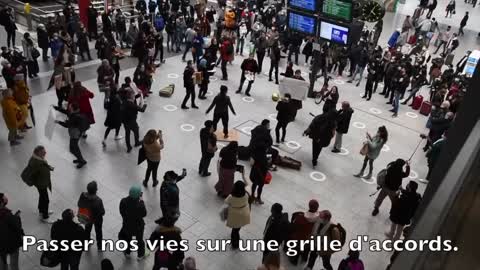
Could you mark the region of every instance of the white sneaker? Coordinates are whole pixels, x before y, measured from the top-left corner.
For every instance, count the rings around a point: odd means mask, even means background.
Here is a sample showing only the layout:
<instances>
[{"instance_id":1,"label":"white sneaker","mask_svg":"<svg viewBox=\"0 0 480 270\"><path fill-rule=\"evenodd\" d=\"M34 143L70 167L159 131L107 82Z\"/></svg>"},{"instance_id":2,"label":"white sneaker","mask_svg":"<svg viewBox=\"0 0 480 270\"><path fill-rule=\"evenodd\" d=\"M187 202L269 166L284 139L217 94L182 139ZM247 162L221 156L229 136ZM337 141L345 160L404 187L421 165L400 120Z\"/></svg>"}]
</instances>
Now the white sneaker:
<instances>
[{"instance_id":1,"label":"white sneaker","mask_svg":"<svg viewBox=\"0 0 480 270\"><path fill-rule=\"evenodd\" d=\"M115 140L120 140L124 138L124 136L120 135L119 136L115 136Z\"/></svg>"},{"instance_id":2,"label":"white sneaker","mask_svg":"<svg viewBox=\"0 0 480 270\"><path fill-rule=\"evenodd\" d=\"M45 219L43 218L42 217L41 221L48 224L53 224L54 222L51 217L49 217Z\"/></svg>"}]
</instances>

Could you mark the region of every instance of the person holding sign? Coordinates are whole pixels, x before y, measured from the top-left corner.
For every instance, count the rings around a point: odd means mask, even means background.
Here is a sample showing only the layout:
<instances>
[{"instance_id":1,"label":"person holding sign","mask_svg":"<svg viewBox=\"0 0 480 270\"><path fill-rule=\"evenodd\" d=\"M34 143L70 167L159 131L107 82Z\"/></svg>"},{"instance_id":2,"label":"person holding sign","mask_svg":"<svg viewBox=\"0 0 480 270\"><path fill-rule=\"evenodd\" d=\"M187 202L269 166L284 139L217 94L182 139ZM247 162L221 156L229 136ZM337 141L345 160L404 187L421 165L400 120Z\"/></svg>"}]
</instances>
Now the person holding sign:
<instances>
[{"instance_id":1,"label":"person holding sign","mask_svg":"<svg viewBox=\"0 0 480 270\"><path fill-rule=\"evenodd\" d=\"M236 92L236 93L240 93L242 92L242 88L245 81L246 80L248 81L248 85L245 94L250 97L250 93L251 87L255 79L255 73L259 72L259 67L256 60L254 59L254 55L250 53L249 58L248 58L243 61L241 65L242 72L240 84L239 88Z\"/></svg>"}]
</instances>

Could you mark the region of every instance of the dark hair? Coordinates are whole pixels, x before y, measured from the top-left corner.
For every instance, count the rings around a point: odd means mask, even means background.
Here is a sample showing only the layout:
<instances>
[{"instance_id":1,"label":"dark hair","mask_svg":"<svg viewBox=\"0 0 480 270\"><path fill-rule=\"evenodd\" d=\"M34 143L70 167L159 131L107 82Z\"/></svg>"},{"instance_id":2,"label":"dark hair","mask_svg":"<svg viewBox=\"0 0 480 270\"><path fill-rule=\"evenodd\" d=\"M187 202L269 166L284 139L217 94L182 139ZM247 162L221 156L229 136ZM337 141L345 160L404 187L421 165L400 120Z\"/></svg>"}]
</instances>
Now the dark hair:
<instances>
[{"instance_id":1,"label":"dark hair","mask_svg":"<svg viewBox=\"0 0 480 270\"><path fill-rule=\"evenodd\" d=\"M62 212L62 220L67 221L73 221L74 215L73 210L69 209L67 209Z\"/></svg>"},{"instance_id":2,"label":"dark hair","mask_svg":"<svg viewBox=\"0 0 480 270\"><path fill-rule=\"evenodd\" d=\"M239 180L235 182L231 193L231 196L240 198L244 196L245 196L246 192L245 187L245 183L242 181Z\"/></svg>"},{"instance_id":3,"label":"dark hair","mask_svg":"<svg viewBox=\"0 0 480 270\"><path fill-rule=\"evenodd\" d=\"M359 260L360 252L356 250L349 250L348 254L349 258L353 259L354 260Z\"/></svg>"},{"instance_id":4,"label":"dark hair","mask_svg":"<svg viewBox=\"0 0 480 270\"><path fill-rule=\"evenodd\" d=\"M273 251L275 252L269 252L267 256L266 256L263 264L268 268L266 269L270 268L267 266L273 266L278 269L279 267L280 269L280 255L278 251Z\"/></svg>"},{"instance_id":5,"label":"dark hair","mask_svg":"<svg viewBox=\"0 0 480 270\"><path fill-rule=\"evenodd\" d=\"M385 126L381 126L378 128L378 132L380 137L383 141L383 143L386 143L388 140L388 132Z\"/></svg>"},{"instance_id":6,"label":"dark hair","mask_svg":"<svg viewBox=\"0 0 480 270\"><path fill-rule=\"evenodd\" d=\"M207 128L209 128L213 126L213 121L212 120L208 120L204 122L204 126Z\"/></svg>"},{"instance_id":7,"label":"dark hair","mask_svg":"<svg viewBox=\"0 0 480 270\"><path fill-rule=\"evenodd\" d=\"M4 197L5 197L4 193L0 193L0 205L4 204L3 203Z\"/></svg>"},{"instance_id":8,"label":"dark hair","mask_svg":"<svg viewBox=\"0 0 480 270\"><path fill-rule=\"evenodd\" d=\"M221 93L226 93L228 91L228 87L224 85L221 85L220 90Z\"/></svg>"},{"instance_id":9,"label":"dark hair","mask_svg":"<svg viewBox=\"0 0 480 270\"><path fill-rule=\"evenodd\" d=\"M130 82L131 84L131 78L127 76L127 77L124 78L125 83L129 84Z\"/></svg>"},{"instance_id":10,"label":"dark hair","mask_svg":"<svg viewBox=\"0 0 480 270\"><path fill-rule=\"evenodd\" d=\"M279 203L274 203L271 208L271 213L276 216L281 215L283 210L283 206Z\"/></svg>"},{"instance_id":11,"label":"dark hair","mask_svg":"<svg viewBox=\"0 0 480 270\"><path fill-rule=\"evenodd\" d=\"M101 270L114 270L114 267L112 263L109 259L103 259L101 262Z\"/></svg>"},{"instance_id":12,"label":"dark hair","mask_svg":"<svg viewBox=\"0 0 480 270\"><path fill-rule=\"evenodd\" d=\"M270 123L271 122L267 119L263 119L265 120L262 120L261 125L266 125Z\"/></svg>"},{"instance_id":13,"label":"dark hair","mask_svg":"<svg viewBox=\"0 0 480 270\"><path fill-rule=\"evenodd\" d=\"M93 181L87 184L87 192L90 194L96 194L96 193L98 189L98 187L96 181Z\"/></svg>"},{"instance_id":14,"label":"dark hair","mask_svg":"<svg viewBox=\"0 0 480 270\"><path fill-rule=\"evenodd\" d=\"M410 189L412 192L416 192L418 188L418 183L414 181L410 181L408 185L410 188Z\"/></svg>"},{"instance_id":15,"label":"dark hair","mask_svg":"<svg viewBox=\"0 0 480 270\"><path fill-rule=\"evenodd\" d=\"M291 95L288 93L287 92L284 96L287 98L291 99Z\"/></svg>"}]
</instances>

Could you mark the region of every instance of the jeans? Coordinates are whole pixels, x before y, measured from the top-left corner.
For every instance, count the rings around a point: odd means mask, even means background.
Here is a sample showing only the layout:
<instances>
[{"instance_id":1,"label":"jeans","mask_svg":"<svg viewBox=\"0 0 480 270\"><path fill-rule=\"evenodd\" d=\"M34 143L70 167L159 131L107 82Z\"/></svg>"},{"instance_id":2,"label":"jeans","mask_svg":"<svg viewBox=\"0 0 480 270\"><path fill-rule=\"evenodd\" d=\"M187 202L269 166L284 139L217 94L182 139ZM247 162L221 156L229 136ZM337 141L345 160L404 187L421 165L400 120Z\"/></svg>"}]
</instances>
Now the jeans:
<instances>
[{"instance_id":1,"label":"jeans","mask_svg":"<svg viewBox=\"0 0 480 270\"><path fill-rule=\"evenodd\" d=\"M14 46L15 48L15 40L16 34L15 30L13 31L7 31L7 46L8 48L12 47L9 45L11 44L13 48Z\"/></svg>"},{"instance_id":2,"label":"jeans","mask_svg":"<svg viewBox=\"0 0 480 270\"><path fill-rule=\"evenodd\" d=\"M138 247L137 256L142 258L145 254L145 249L144 232L144 228L143 226L139 228L137 228L137 231L133 232L128 232L124 230L124 239L121 239L130 242L134 236L137 241L138 241ZM126 254L130 254L131 252L132 246L128 246L130 247L125 251L123 252Z\"/></svg>"},{"instance_id":3,"label":"jeans","mask_svg":"<svg viewBox=\"0 0 480 270\"><path fill-rule=\"evenodd\" d=\"M186 42L185 45L185 50L182 57L182 60L185 60L186 56L186 53L187 55L188 51L191 51L193 44L192 42ZM193 54L192 52L192 57L195 58L193 55Z\"/></svg>"},{"instance_id":4,"label":"jeans","mask_svg":"<svg viewBox=\"0 0 480 270\"><path fill-rule=\"evenodd\" d=\"M398 92L400 91L395 91L394 98L393 106L394 114L398 114L399 106L402 93Z\"/></svg>"},{"instance_id":5,"label":"jeans","mask_svg":"<svg viewBox=\"0 0 480 270\"><path fill-rule=\"evenodd\" d=\"M79 139L77 139L71 138L70 140L69 149L70 147L70 152L75 156L76 160L81 161L79 162L83 162L85 161L83 157L78 144L79 144Z\"/></svg>"},{"instance_id":6,"label":"jeans","mask_svg":"<svg viewBox=\"0 0 480 270\"><path fill-rule=\"evenodd\" d=\"M264 50L258 50L257 53L258 69L258 74L260 74L262 70L263 59L264 59L266 51Z\"/></svg>"},{"instance_id":7,"label":"jeans","mask_svg":"<svg viewBox=\"0 0 480 270\"><path fill-rule=\"evenodd\" d=\"M351 81L355 81L356 76L358 73L360 77L357 83L358 85L362 80L365 67L359 66L357 66L355 70L355 71L352 76Z\"/></svg>"},{"instance_id":8,"label":"jeans","mask_svg":"<svg viewBox=\"0 0 480 270\"><path fill-rule=\"evenodd\" d=\"M227 68L227 61L223 59L221 59L221 64L222 78L223 80L227 80L228 79Z\"/></svg>"},{"instance_id":9,"label":"jeans","mask_svg":"<svg viewBox=\"0 0 480 270\"><path fill-rule=\"evenodd\" d=\"M321 256L323 264L323 267L327 270L333 270L333 268L330 262L331 258L331 254L329 255L325 255ZM314 251L311 251L307 266L312 269L313 269L316 260L318 256L318 252Z\"/></svg>"},{"instance_id":10,"label":"jeans","mask_svg":"<svg viewBox=\"0 0 480 270\"><path fill-rule=\"evenodd\" d=\"M202 153L202 155L199 166L199 174L203 175L208 173L208 169L212 158L213 158L213 155L210 153Z\"/></svg>"},{"instance_id":11,"label":"jeans","mask_svg":"<svg viewBox=\"0 0 480 270\"><path fill-rule=\"evenodd\" d=\"M411 91L410 95L408 97L403 103L407 103L411 98L415 98L416 94L420 89L419 87L414 87L416 88L412 88Z\"/></svg>"},{"instance_id":12,"label":"jeans","mask_svg":"<svg viewBox=\"0 0 480 270\"><path fill-rule=\"evenodd\" d=\"M108 137L108 136L111 130L115 128L109 127L107 127L106 131L105 129L104 140ZM120 127L116 128L115 129L115 136L119 137L117 136L119 136Z\"/></svg>"},{"instance_id":13,"label":"jeans","mask_svg":"<svg viewBox=\"0 0 480 270\"><path fill-rule=\"evenodd\" d=\"M127 149L131 149L132 148L130 142L130 132L133 132L134 136L135 144L136 145L140 144L139 139L139 127L136 121L131 121L129 122L125 122L124 125L125 133L125 137L127 148Z\"/></svg>"},{"instance_id":14,"label":"jeans","mask_svg":"<svg viewBox=\"0 0 480 270\"><path fill-rule=\"evenodd\" d=\"M337 131L336 130L336 135L334 143L334 149L336 149L341 150L342 146L342 143L343 133L341 133Z\"/></svg>"},{"instance_id":15,"label":"jeans","mask_svg":"<svg viewBox=\"0 0 480 270\"><path fill-rule=\"evenodd\" d=\"M19 270L19 264L18 266L19 258L19 250L18 248L15 252L7 254L1 253L0 256L0 270ZM7 266L7 256L9 259L9 263Z\"/></svg>"},{"instance_id":16,"label":"jeans","mask_svg":"<svg viewBox=\"0 0 480 270\"><path fill-rule=\"evenodd\" d=\"M236 52L238 55L239 51L241 55L243 55L243 51L245 39L243 38L241 38L237 40Z\"/></svg>"},{"instance_id":17,"label":"jeans","mask_svg":"<svg viewBox=\"0 0 480 270\"><path fill-rule=\"evenodd\" d=\"M152 178L154 182L158 182L157 177L157 173L160 161L152 161L148 159L147 160L147 168L145 178L145 182L148 182L150 177L150 174L152 174Z\"/></svg>"},{"instance_id":18,"label":"jeans","mask_svg":"<svg viewBox=\"0 0 480 270\"><path fill-rule=\"evenodd\" d=\"M312 161L315 162L318 160L319 154L320 154L323 147L321 146L321 142L314 139L312 141Z\"/></svg>"},{"instance_id":19,"label":"jeans","mask_svg":"<svg viewBox=\"0 0 480 270\"><path fill-rule=\"evenodd\" d=\"M362 167L360 173L361 174L363 174L366 168L368 162L369 168L369 173L367 174L371 175L373 171L373 164L374 160L369 158L366 154L365 156Z\"/></svg>"},{"instance_id":20,"label":"jeans","mask_svg":"<svg viewBox=\"0 0 480 270\"><path fill-rule=\"evenodd\" d=\"M238 248L239 246L240 239L240 235L239 233L241 228L232 228L231 235L231 244L233 248Z\"/></svg>"},{"instance_id":21,"label":"jeans","mask_svg":"<svg viewBox=\"0 0 480 270\"><path fill-rule=\"evenodd\" d=\"M271 60L271 63L269 73L269 80L272 80L272 72L275 68L275 80L278 85L278 71L279 61L277 61Z\"/></svg>"},{"instance_id":22,"label":"jeans","mask_svg":"<svg viewBox=\"0 0 480 270\"><path fill-rule=\"evenodd\" d=\"M279 142L280 134L280 128L282 131L282 136L281 140L282 142L285 141L286 132L286 128L288 124L288 122L286 121L278 121L276 127L275 126L276 141Z\"/></svg>"},{"instance_id":23,"label":"jeans","mask_svg":"<svg viewBox=\"0 0 480 270\"><path fill-rule=\"evenodd\" d=\"M49 217L48 209L49 205L49 200L48 189L46 188L37 188L39 194L38 209L43 218L45 219Z\"/></svg>"},{"instance_id":24,"label":"jeans","mask_svg":"<svg viewBox=\"0 0 480 270\"><path fill-rule=\"evenodd\" d=\"M214 114L213 119L213 126L214 130L217 130L217 125L220 119L222 120L223 130L224 135L228 135L228 125L229 117L228 113L219 114L221 113L217 114Z\"/></svg>"},{"instance_id":25,"label":"jeans","mask_svg":"<svg viewBox=\"0 0 480 270\"><path fill-rule=\"evenodd\" d=\"M191 105L192 107L196 106L195 103L195 86L189 86L191 87L186 87L186 94L184 99L182 103L182 107L186 107L186 104L190 98L191 100Z\"/></svg>"},{"instance_id":26,"label":"jeans","mask_svg":"<svg viewBox=\"0 0 480 270\"><path fill-rule=\"evenodd\" d=\"M241 79L240 83L239 88L237 91L237 92L241 92L245 81L246 79L245 75L245 71L242 71ZM246 89L245 93L248 95L250 93L251 87L254 81L255 80L250 80L252 81L248 81L247 89Z\"/></svg>"},{"instance_id":27,"label":"jeans","mask_svg":"<svg viewBox=\"0 0 480 270\"><path fill-rule=\"evenodd\" d=\"M94 222L86 224L85 227L85 231L88 236L90 236L92 229L92 227L95 227L96 240L98 249L100 250L101 249L101 245L103 238L103 233L102 229L103 221L103 217L98 217Z\"/></svg>"},{"instance_id":28,"label":"jeans","mask_svg":"<svg viewBox=\"0 0 480 270\"><path fill-rule=\"evenodd\" d=\"M374 203L374 207L377 208L379 208L387 196L390 198L390 199L392 203L394 199L395 201L396 195L396 191L391 190L385 187L383 187L380 191Z\"/></svg>"}]
</instances>

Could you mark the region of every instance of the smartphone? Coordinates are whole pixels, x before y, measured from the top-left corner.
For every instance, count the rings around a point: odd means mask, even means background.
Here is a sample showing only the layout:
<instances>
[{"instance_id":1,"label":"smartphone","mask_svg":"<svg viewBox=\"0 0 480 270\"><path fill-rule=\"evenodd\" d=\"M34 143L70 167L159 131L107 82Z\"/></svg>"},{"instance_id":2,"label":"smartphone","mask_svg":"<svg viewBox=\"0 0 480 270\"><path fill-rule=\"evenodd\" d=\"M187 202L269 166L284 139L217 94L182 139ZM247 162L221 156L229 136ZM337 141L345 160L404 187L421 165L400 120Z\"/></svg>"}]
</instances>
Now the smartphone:
<instances>
[{"instance_id":1,"label":"smartphone","mask_svg":"<svg viewBox=\"0 0 480 270\"><path fill-rule=\"evenodd\" d=\"M236 166L235 170L241 173L244 173L244 166L242 165L236 165Z\"/></svg>"},{"instance_id":2,"label":"smartphone","mask_svg":"<svg viewBox=\"0 0 480 270\"><path fill-rule=\"evenodd\" d=\"M182 174L185 175L187 174L187 171L184 167L182 170Z\"/></svg>"}]
</instances>

